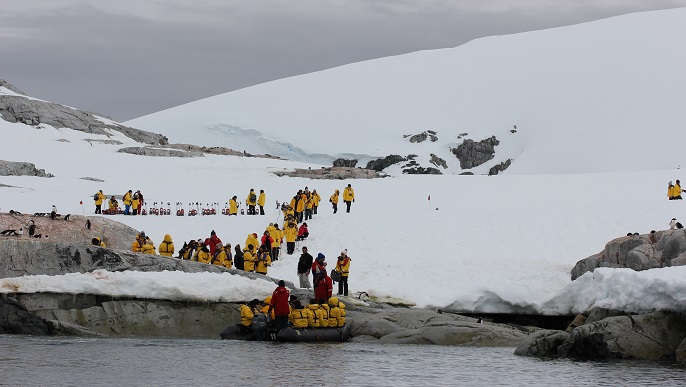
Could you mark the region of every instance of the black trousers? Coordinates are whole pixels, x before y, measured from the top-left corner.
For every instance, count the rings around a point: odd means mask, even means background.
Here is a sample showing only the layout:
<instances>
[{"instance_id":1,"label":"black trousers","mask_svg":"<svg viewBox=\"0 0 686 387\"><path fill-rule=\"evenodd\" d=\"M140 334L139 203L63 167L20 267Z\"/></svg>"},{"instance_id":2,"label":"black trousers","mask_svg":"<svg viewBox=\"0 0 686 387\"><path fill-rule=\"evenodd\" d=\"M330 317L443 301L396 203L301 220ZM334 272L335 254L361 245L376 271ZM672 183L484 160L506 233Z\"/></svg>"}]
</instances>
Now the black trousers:
<instances>
[{"instance_id":1,"label":"black trousers","mask_svg":"<svg viewBox=\"0 0 686 387\"><path fill-rule=\"evenodd\" d=\"M95 210L95 214L100 214L102 213L101 209L101 205L96 205L95 208L96 206Z\"/></svg>"},{"instance_id":2,"label":"black trousers","mask_svg":"<svg viewBox=\"0 0 686 387\"><path fill-rule=\"evenodd\" d=\"M342 276L340 281L338 283L338 295L342 295L347 296L348 294L348 277L346 276Z\"/></svg>"},{"instance_id":3,"label":"black trousers","mask_svg":"<svg viewBox=\"0 0 686 387\"><path fill-rule=\"evenodd\" d=\"M278 260L280 249L280 247L273 247L271 250L271 256L272 260Z\"/></svg>"},{"instance_id":4,"label":"black trousers","mask_svg":"<svg viewBox=\"0 0 686 387\"><path fill-rule=\"evenodd\" d=\"M287 242L287 254L292 255L295 249L295 242Z\"/></svg>"},{"instance_id":5,"label":"black trousers","mask_svg":"<svg viewBox=\"0 0 686 387\"><path fill-rule=\"evenodd\" d=\"M346 212L350 213L348 212L350 212L351 202L352 201L345 201L347 207Z\"/></svg>"},{"instance_id":6,"label":"black trousers","mask_svg":"<svg viewBox=\"0 0 686 387\"><path fill-rule=\"evenodd\" d=\"M265 215L264 208L263 206L259 206L260 208L260 215Z\"/></svg>"},{"instance_id":7,"label":"black trousers","mask_svg":"<svg viewBox=\"0 0 686 387\"><path fill-rule=\"evenodd\" d=\"M334 214L337 213L337 203L332 203L333 208L333 212Z\"/></svg>"}]
</instances>

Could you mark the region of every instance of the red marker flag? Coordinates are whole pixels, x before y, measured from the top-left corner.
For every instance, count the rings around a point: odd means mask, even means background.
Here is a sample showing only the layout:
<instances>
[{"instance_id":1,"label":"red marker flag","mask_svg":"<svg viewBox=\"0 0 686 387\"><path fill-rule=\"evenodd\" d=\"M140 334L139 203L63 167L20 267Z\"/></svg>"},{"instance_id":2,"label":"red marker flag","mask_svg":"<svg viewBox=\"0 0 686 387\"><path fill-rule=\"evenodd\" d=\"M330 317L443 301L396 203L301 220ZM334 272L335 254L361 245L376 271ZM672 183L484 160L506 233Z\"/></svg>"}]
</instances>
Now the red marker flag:
<instances>
[{"instance_id":1,"label":"red marker flag","mask_svg":"<svg viewBox=\"0 0 686 387\"><path fill-rule=\"evenodd\" d=\"M428 199L430 202L430 196L429 194Z\"/></svg>"},{"instance_id":2,"label":"red marker flag","mask_svg":"<svg viewBox=\"0 0 686 387\"><path fill-rule=\"evenodd\" d=\"M84 202L80 201L80 205L83 205L83 203Z\"/></svg>"}]
</instances>

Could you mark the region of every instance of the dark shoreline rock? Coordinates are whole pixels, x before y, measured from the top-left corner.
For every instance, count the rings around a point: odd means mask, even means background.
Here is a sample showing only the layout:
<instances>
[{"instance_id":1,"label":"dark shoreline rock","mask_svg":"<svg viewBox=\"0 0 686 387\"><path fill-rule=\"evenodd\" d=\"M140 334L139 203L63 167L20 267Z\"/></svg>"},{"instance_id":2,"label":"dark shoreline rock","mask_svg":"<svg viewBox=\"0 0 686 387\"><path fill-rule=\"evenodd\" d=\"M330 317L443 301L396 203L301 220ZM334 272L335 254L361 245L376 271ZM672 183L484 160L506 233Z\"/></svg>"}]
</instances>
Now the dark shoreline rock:
<instances>
[{"instance_id":1,"label":"dark shoreline rock","mask_svg":"<svg viewBox=\"0 0 686 387\"><path fill-rule=\"evenodd\" d=\"M495 148L499 143L495 136L476 142L470 139L465 139L457 148L452 149L452 153L459 159L461 169L470 169L481 165L495 157Z\"/></svg>"}]
</instances>

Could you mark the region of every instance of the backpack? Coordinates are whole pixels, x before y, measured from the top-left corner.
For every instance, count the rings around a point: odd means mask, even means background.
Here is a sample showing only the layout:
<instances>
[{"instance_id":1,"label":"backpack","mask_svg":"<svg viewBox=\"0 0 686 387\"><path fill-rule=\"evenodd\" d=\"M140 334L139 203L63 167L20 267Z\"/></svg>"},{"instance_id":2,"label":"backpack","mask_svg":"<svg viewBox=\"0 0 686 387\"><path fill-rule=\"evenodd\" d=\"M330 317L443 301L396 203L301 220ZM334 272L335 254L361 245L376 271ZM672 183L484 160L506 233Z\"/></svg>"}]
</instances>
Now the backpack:
<instances>
[{"instance_id":1,"label":"backpack","mask_svg":"<svg viewBox=\"0 0 686 387\"><path fill-rule=\"evenodd\" d=\"M250 201L252 202L256 202L256 196L253 192L253 194L250 194Z\"/></svg>"},{"instance_id":2,"label":"backpack","mask_svg":"<svg viewBox=\"0 0 686 387\"><path fill-rule=\"evenodd\" d=\"M99 193L95 193L93 199L97 201L99 198Z\"/></svg>"}]
</instances>

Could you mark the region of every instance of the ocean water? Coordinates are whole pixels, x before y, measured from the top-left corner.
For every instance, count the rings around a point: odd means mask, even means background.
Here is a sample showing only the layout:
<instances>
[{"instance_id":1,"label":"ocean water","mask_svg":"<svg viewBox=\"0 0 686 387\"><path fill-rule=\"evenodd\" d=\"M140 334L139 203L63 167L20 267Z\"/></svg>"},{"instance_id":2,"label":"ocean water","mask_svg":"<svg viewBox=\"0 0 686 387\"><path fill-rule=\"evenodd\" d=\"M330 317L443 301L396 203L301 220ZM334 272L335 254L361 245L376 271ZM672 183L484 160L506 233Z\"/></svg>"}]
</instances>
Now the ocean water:
<instances>
[{"instance_id":1,"label":"ocean water","mask_svg":"<svg viewBox=\"0 0 686 387\"><path fill-rule=\"evenodd\" d=\"M684 385L686 366L669 363L633 361L584 362L568 360L545 360L514 356L514 348L475 348L415 345L388 345L361 343L303 344L207 340L151 339L105 339L0 335L0 386L98 386L102 385L151 386L185 386L189 385L216 386L328 386L332 385L357 386L495 386L499 385L536 386L606 386Z\"/></svg>"}]
</instances>

